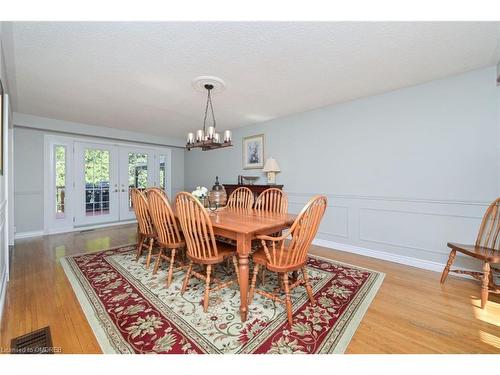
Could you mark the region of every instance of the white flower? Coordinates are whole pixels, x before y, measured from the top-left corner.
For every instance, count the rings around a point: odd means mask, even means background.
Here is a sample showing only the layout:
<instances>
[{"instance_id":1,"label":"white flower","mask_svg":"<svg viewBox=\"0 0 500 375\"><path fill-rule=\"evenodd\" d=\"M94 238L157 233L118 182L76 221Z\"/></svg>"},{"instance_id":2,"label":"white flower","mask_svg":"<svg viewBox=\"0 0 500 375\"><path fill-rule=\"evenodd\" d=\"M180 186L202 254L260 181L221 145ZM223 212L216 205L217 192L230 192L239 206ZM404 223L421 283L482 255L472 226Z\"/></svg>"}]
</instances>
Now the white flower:
<instances>
[{"instance_id":1,"label":"white flower","mask_svg":"<svg viewBox=\"0 0 500 375\"><path fill-rule=\"evenodd\" d=\"M205 187L203 187L197 186L195 190L192 193L195 197L200 198L201 198L207 195L208 191L209 190Z\"/></svg>"}]
</instances>

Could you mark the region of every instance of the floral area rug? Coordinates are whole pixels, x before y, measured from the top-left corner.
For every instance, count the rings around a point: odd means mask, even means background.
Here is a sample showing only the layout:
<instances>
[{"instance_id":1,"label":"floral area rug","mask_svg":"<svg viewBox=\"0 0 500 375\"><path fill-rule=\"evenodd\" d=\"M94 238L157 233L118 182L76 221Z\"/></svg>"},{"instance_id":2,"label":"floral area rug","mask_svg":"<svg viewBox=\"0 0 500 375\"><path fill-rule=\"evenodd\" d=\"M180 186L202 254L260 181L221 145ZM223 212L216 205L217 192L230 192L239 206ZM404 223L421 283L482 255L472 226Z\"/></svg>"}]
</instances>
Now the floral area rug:
<instances>
[{"instance_id":1,"label":"floral area rug","mask_svg":"<svg viewBox=\"0 0 500 375\"><path fill-rule=\"evenodd\" d=\"M202 304L204 283L192 277L185 295L180 295L184 271L175 272L171 288L166 288L166 265L153 276L152 269L146 271L144 258L135 262L135 246L127 246L91 254L78 255L61 259L62 265L84 312L104 353L170 353L174 354L195 353L343 353L381 284L385 274L374 271L321 258L310 256L308 263L308 272L317 304L312 306L303 287L294 288L292 295L294 325L288 325L285 306L257 294L249 307L248 320L242 324L239 316L240 294L236 283L231 287L211 293L208 312L204 314ZM233 269L221 265L216 267L216 276L221 279L234 278ZM266 272L265 287L271 291L280 286L274 273Z\"/></svg>"}]
</instances>

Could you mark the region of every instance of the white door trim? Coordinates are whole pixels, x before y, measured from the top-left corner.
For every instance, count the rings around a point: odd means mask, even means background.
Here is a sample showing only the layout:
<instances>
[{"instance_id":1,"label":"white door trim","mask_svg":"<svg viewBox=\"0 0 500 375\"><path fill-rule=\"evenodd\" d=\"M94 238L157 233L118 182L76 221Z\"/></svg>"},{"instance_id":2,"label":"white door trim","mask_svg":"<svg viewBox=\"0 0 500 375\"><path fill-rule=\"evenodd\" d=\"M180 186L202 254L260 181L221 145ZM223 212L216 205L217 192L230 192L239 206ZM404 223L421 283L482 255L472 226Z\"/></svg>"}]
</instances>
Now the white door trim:
<instances>
[{"instance_id":1,"label":"white door trim","mask_svg":"<svg viewBox=\"0 0 500 375\"><path fill-rule=\"evenodd\" d=\"M73 171L74 143L66 138L52 135L48 136L44 136L44 164L45 168L44 179L44 233L51 233L56 230L66 230L73 227L74 207L74 180ZM52 150L57 145L61 145L66 147L66 166L65 215L64 219L57 219L55 215L55 187L53 183L55 179L55 159Z\"/></svg>"}]
</instances>

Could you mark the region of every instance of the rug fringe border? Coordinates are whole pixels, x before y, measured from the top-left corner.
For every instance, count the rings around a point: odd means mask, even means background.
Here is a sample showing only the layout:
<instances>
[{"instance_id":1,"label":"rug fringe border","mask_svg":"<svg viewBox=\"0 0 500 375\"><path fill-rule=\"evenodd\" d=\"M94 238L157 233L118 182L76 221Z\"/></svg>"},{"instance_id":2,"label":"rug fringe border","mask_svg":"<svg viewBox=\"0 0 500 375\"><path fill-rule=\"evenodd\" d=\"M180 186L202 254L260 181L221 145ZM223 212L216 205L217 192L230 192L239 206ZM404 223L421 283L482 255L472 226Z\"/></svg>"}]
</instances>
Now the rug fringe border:
<instances>
[{"instance_id":1,"label":"rug fringe border","mask_svg":"<svg viewBox=\"0 0 500 375\"><path fill-rule=\"evenodd\" d=\"M368 310L380 288L386 275L385 273L345 262L313 254L308 254L308 256L321 259L326 261L330 261L368 271L377 275L377 276L369 291L364 298L362 303L358 307L356 312L350 320L348 328L344 333L333 350L330 354L344 354L355 333L359 327L364 316Z\"/></svg>"},{"instance_id":2,"label":"rug fringe border","mask_svg":"<svg viewBox=\"0 0 500 375\"><path fill-rule=\"evenodd\" d=\"M322 256L309 253L308 254L309 257L321 259L327 261L334 262L352 267L359 269L368 271L382 275L385 277L385 273L375 270L361 266L330 258L329 258Z\"/></svg>"},{"instance_id":3,"label":"rug fringe border","mask_svg":"<svg viewBox=\"0 0 500 375\"><path fill-rule=\"evenodd\" d=\"M378 274L376 279L372 285L370 290L364 298L362 303L358 307L356 312L350 320L348 328L341 337L331 354L344 354L353 337L355 333L359 327L364 316L370 307L374 299L380 288L385 277L384 273L376 271L372 271Z\"/></svg>"},{"instance_id":4,"label":"rug fringe border","mask_svg":"<svg viewBox=\"0 0 500 375\"><path fill-rule=\"evenodd\" d=\"M127 243L129 244L118 245L111 248L106 248L93 251L84 251L79 253L68 255L65 256L60 258L61 260L63 259L76 257L86 255L90 255L102 252L115 250L127 247L133 246L137 246L137 242Z\"/></svg>"},{"instance_id":5,"label":"rug fringe border","mask_svg":"<svg viewBox=\"0 0 500 375\"><path fill-rule=\"evenodd\" d=\"M88 300L82 287L79 282L70 265L68 260L65 257L60 259L61 265L71 285L80 305L101 349L104 354L118 354L101 325L99 321L95 315L94 310L91 304Z\"/></svg>"}]
</instances>

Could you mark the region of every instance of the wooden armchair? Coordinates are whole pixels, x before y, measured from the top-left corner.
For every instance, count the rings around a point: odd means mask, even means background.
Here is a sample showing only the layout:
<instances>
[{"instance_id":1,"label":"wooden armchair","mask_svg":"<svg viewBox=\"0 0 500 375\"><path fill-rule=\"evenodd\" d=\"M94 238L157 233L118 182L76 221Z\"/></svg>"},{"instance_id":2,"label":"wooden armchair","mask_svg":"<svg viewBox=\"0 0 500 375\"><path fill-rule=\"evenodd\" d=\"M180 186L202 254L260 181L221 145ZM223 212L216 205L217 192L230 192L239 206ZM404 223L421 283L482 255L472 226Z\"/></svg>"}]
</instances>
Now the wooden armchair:
<instances>
[{"instance_id":1,"label":"wooden armchair","mask_svg":"<svg viewBox=\"0 0 500 375\"><path fill-rule=\"evenodd\" d=\"M288 320L289 324L292 325L292 307L290 293L292 289L300 285L304 284L311 303L315 304L313 293L309 281L306 268L309 247L316 234L327 205L327 198L324 196L314 196L306 205L299 214L291 227L289 235L277 237L265 236L257 236L262 242L263 248L253 254L254 268L248 300L248 304L251 304L255 292L276 301L286 305ZM285 298L283 301L278 295L254 288L260 267L276 273L282 277L285 294ZM297 278L297 280L290 285L288 273L301 270L302 278ZM284 241L291 235L291 242Z\"/></svg>"},{"instance_id":2,"label":"wooden armchair","mask_svg":"<svg viewBox=\"0 0 500 375\"><path fill-rule=\"evenodd\" d=\"M500 285L495 284L491 269L500 273L500 269L491 267L490 263L500 263L500 197L490 204L482 220L477 238L474 245L467 245L452 243L447 244L451 249L448 261L443 271L440 284L444 283L449 272L463 274L467 274L481 281L481 308L484 308L488 299L489 292L500 293ZM483 262L483 272L477 272L461 270L449 270L455 259L457 251L477 259Z\"/></svg>"},{"instance_id":3,"label":"wooden armchair","mask_svg":"<svg viewBox=\"0 0 500 375\"><path fill-rule=\"evenodd\" d=\"M252 208L254 201L254 197L252 192L249 188L245 187L239 187L232 192L228 198L226 206L233 208L239 208L248 209Z\"/></svg>"},{"instance_id":4,"label":"wooden armchair","mask_svg":"<svg viewBox=\"0 0 500 375\"><path fill-rule=\"evenodd\" d=\"M189 263L188 269L183 284L181 291L181 295L184 293L188 285L190 277L193 276L205 281L205 291L203 303L204 311L207 312L209 301L209 293L229 286L234 283L234 279L224 283L217 279L212 277L212 267L223 262L225 258L232 257L237 279L239 281L239 271L236 256L235 248L221 243L216 242L211 221L207 212L200 202L192 194L185 192L179 192L176 197L176 209L180 224L184 235ZM206 275L193 271L193 263L206 267ZM213 289L209 289L211 281L217 284Z\"/></svg>"},{"instance_id":5,"label":"wooden armchair","mask_svg":"<svg viewBox=\"0 0 500 375\"><path fill-rule=\"evenodd\" d=\"M150 215L149 215L147 199L145 194L140 189L134 188L130 190L132 204L138 224L138 242L136 260L138 260L145 248L147 249L146 268L149 268L151 260L154 241L156 240L156 235Z\"/></svg>"},{"instance_id":6,"label":"wooden armchair","mask_svg":"<svg viewBox=\"0 0 500 375\"><path fill-rule=\"evenodd\" d=\"M172 210L166 194L160 189L149 189L147 193L149 211L155 230L157 237L157 241L160 249L158 253L153 272L153 274L156 274L161 263L164 259L169 262L169 270L167 276L167 288L171 284L176 252L186 247L178 228L176 219Z\"/></svg>"}]
</instances>

